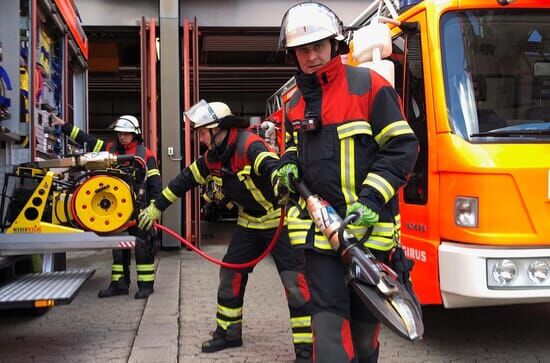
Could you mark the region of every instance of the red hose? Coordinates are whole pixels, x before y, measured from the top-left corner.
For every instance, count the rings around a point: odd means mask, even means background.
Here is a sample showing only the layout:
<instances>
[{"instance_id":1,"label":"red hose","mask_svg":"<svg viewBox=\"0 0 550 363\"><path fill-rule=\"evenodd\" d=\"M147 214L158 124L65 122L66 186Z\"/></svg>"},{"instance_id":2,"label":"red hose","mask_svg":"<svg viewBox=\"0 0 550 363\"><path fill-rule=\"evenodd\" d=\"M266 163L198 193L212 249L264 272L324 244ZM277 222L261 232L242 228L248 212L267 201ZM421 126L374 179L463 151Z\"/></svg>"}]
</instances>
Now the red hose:
<instances>
[{"instance_id":1,"label":"red hose","mask_svg":"<svg viewBox=\"0 0 550 363\"><path fill-rule=\"evenodd\" d=\"M153 227L158 230L162 230L180 241L182 245L184 245L192 250L207 260L226 268L233 269L240 269L253 267L269 254L274 247L278 240L284 225L285 213L285 208L281 207L281 215L279 220L279 224L270 243L262 254L253 260L245 263L229 263L215 258L205 253L188 241L172 230L158 223L154 223ZM129 227L136 225L136 221L133 221L124 226Z\"/></svg>"}]
</instances>

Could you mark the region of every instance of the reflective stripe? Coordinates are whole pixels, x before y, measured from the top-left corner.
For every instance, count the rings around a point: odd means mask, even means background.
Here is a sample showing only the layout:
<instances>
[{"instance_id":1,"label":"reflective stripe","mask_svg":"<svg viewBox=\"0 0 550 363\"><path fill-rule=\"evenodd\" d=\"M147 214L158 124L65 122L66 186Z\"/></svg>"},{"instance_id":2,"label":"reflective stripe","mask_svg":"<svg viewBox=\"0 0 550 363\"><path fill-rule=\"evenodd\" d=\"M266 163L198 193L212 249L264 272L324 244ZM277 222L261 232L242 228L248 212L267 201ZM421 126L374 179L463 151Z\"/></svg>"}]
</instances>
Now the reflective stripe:
<instances>
[{"instance_id":1,"label":"reflective stripe","mask_svg":"<svg viewBox=\"0 0 550 363\"><path fill-rule=\"evenodd\" d=\"M98 152L101 151L102 147L104 143L104 142L105 141L97 139L96 143L92 151L94 152Z\"/></svg>"},{"instance_id":2,"label":"reflective stripe","mask_svg":"<svg viewBox=\"0 0 550 363\"><path fill-rule=\"evenodd\" d=\"M193 162L189 167L190 170L193 176L193 177L198 184L206 184L206 181L200 173L196 162Z\"/></svg>"},{"instance_id":3,"label":"reflective stripe","mask_svg":"<svg viewBox=\"0 0 550 363\"><path fill-rule=\"evenodd\" d=\"M378 191L383 197L386 203L395 195L395 191L391 184L382 177L374 173L369 173L362 185L368 185L372 187Z\"/></svg>"},{"instance_id":4,"label":"reflective stripe","mask_svg":"<svg viewBox=\"0 0 550 363\"><path fill-rule=\"evenodd\" d=\"M274 183L274 180L277 175L277 169L275 169L272 173L270 177L270 180L273 186Z\"/></svg>"},{"instance_id":5,"label":"reflective stripe","mask_svg":"<svg viewBox=\"0 0 550 363\"><path fill-rule=\"evenodd\" d=\"M296 328L311 327L311 316L302 316L300 317L291 317L290 319L292 328Z\"/></svg>"},{"instance_id":6,"label":"reflective stripe","mask_svg":"<svg viewBox=\"0 0 550 363\"><path fill-rule=\"evenodd\" d=\"M114 272L111 276L111 280L113 281L117 281L121 279L119 278L122 278L122 274L114 274Z\"/></svg>"},{"instance_id":7,"label":"reflective stripe","mask_svg":"<svg viewBox=\"0 0 550 363\"><path fill-rule=\"evenodd\" d=\"M167 187L163 189L162 194L171 204L179 198L168 188L170 187Z\"/></svg>"},{"instance_id":8,"label":"reflective stripe","mask_svg":"<svg viewBox=\"0 0 550 363\"><path fill-rule=\"evenodd\" d=\"M146 282L150 282L155 280L155 275L154 273L152 274L148 274L146 275L142 274L138 274L137 277L137 281Z\"/></svg>"},{"instance_id":9,"label":"reflective stripe","mask_svg":"<svg viewBox=\"0 0 550 363\"><path fill-rule=\"evenodd\" d=\"M392 223L378 223L373 226L373 229L371 235L376 236L380 236L393 237L393 235L395 231L395 225Z\"/></svg>"},{"instance_id":10,"label":"reflective stripe","mask_svg":"<svg viewBox=\"0 0 550 363\"><path fill-rule=\"evenodd\" d=\"M237 224L246 228L257 229L265 230L266 229L276 228L279 224L280 209L272 210L264 216L259 218L251 216L243 212L241 207L239 210Z\"/></svg>"},{"instance_id":11,"label":"reflective stripe","mask_svg":"<svg viewBox=\"0 0 550 363\"><path fill-rule=\"evenodd\" d=\"M231 308L223 306L219 304L217 306L217 312L222 315L229 318L237 318L242 317L243 308L242 306L238 308Z\"/></svg>"},{"instance_id":12,"label":"reflective stripe","mask_svg":"<svg viewBox=\"0 0 550 363\"><path fill-rule=\"evenodd\" d=\"M352 204L357 198L355 192L355 177L354 173L355 169L354 144L353 138L347 137L342 140L341 142L340 163L341 161L340 175L342 191L343 197L344 195L346 205Z\"/></svg>"},{"instance_id":13,"label":"reflective stripe","mask_svg":"<svg viewBox=\"0 0 550 363\"><path fill-rule=\"evenodd\" d=\"M340 140L350 137L355 135L362 134L372 135L372 128L370 124L365 120L356 121L347 123L337 127L338 136Z\"/></svg>"},{"instance_id":14,"label":"reflective stripe","mask_svg":"<svg viewBox=\"0 0 550 363\"><path fill-rule=\"evenodd\" d=\"M151 177L155 175L159 175L160 177L160 173L158 169L149 169L147 172L147 177Z\"/></svg>"},{"instance_id":15,"label":"reflective stripe","mask_svg":"<svg viewBox=\"0 0 550 363\"><path fill-rule=\"evenodd\" d=\"M290 146L292 147L288 147L285 151L285 153L288 152L297 152L297 147L295 146Z\"/></svg>"},{"instance_id":16,"label":"reflective stripe","mask_svg":"<svg viewBox=\"0 0 550 363\"><path fill-rule=\"evenodd\" d=\"M312 343L313 341L312 333L293 333L292 335L292 339L294 344L307 343Z\"/></svg>"},{"instance_id":17,"label":"reflective stripe","mask_svg":"<svg viewBox=\"0 0 550 363\"><path fill-rule=\"evenodd\" d=\"M393 238L389 238L378 236L372 236L372 235L363 243L366 247L375 249L383 251L387 251L394 247L394 240Z\"/></svg>"},{"instance_id":18,"label":"reflective stripe","mask_svg":"<svg viewBox=\"0 0 550 363\"><path fill-rule=\"evenodd\" d=\"M136 269L136 271L140 272L141 271L154 271L154 264L137 264Z\"/></svg>"},{"instance_id":19,"label":"reflective stripe","mask_svg":"<svg viewBox=\"0 0 550 363\"><path fill-rule=\"evenodd\" d=\"M112 271L121 272L123 272L123 265L121 264L112 264Z\"/></svg>"},{"instance_id":20,"label":"reflective stripe","mask_svg":"<svg viewBox=\"0 0 550 363\"><path fill-rule=\"evenodd\" d=\"M248 191L252 194L253 198L267 211L272 210L273 204L269 201L266 198L258 187L254 183L250 175L251 169L250 165L246 165L242 170L237 173L237 176L241 182L243 182Z\"/></svg>"},{"instance_id":21,"label":"reflective stripe","mask_svg":"<svg viewBox=\"0 0 550 363\"><path fill-rule=\"evenodd\" d=\"M234 321L225 321L219 318L217 318L216 321L217 325L221 327L222 329L227 330L231 325L240 324L242 323L242 319Z\"/></svg>"},{"instance_id":22,"label":"reflective stripe","mask_svg":"<svg viewBox=\"0 0 550 363\"><path fill-rule=\"evenodd\" d=\"M288 132L285 132L285 144L289 142L290 142L290 141L292 138L292 134Z\"/></svg>"},{"instance_id":23,"label":"reflective stripe","mask_svg":"<svg viewBox=\"0 0 550 363\"><path fill-rule=\"evenodd\" d=\"M73 127L72 129L69 137L74 140L77 137L80 130L78 127L74 126Z\"/></svg>"},{"instance_id":24,"label":"reflective stripe","mask_svg":"<svg viewBox=\"0 0 550 363\"><path fill-rule=\"evenodd\" d=\"M261 175L259 169L260 166L262 162L266 157L270 157L276 160L278 160L279 159L276 153L272 152L268 152L266 151L258 154L255 160L254 165L254 170L255 174L260 175Z\"/></svg>"},{"instance_id":25,"label":"reflective stripe","mask_svg":"<svg viewBox=\"0 0 550 363\"><path fill-rule=\"evenodd\" d=\"M391 123L382 129L375 137L376 142L377 142L381 148L385 143L388 142L390 138L401 135L408 134L414 134L408 123L402 120Z\"/></svg>"},{"instance_id":26,"label":"reflective stripe","mask_svg":"<svg viewBox=\"0 0 550 363\"><path fill-rule=\"evenodd\" d=\"M217 176L212 176L212 180L214 181L214 184L218 186L222 186L223 184L223 179L221 177Z\"/></svg>"},{"instance_id":27,"label":"reflective stripe","mask_svg":"<svg viewBox=\"0 0 550 363\"><path fill-rule=\"evenodd\" d=\"M320 233L316 226L316 232L314 238L314 247L323 250L332 250L332 245L331 247L330 243L324 235L320 234Z\"/></svg>"}]
</instances>

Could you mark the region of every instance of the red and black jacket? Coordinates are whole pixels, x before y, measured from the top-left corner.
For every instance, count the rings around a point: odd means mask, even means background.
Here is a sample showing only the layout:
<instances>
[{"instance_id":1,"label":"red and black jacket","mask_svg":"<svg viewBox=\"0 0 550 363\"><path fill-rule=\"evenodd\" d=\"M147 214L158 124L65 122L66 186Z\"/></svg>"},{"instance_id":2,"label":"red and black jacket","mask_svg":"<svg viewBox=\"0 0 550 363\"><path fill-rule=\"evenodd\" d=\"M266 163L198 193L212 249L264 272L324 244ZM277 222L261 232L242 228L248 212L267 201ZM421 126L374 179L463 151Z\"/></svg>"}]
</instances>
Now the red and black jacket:
<instances>
[{"instance_id":1,"label":"red and black jacket","mask_svg":"<svg viewBox=\"0 0 550 363\"><path fill-rule=\"evenodd\" d=\"M106 151L118 155L135 155L141 157L145 162L147 166L146 194L147 192L146 202L156 199L160 194L162 187L162 183L160 174L154 154L139 142L134 141L127 145L123 145L118 142L107 143L103 140L97 138L81 130L77 127L72 125L64 124L62 127L62 131L77 143L81 145L85 146L87 152L93 152ZM132 166L134 167L134 179L137 185L141 185L145 178L145 172L139 163L134 161Z\"/></svg>"},{"instance_id":2,"label":"red and black jacket","mask_svg":"<svg viewBox=\"0 0 550 363\"><path fill-rule=\"evenodd\" d=\"M346 214L347 207L357 200L380 214L380 223L374 227L366 246L381 250L390 250L399 231L399 219L396 193L414 167L418 151L417 139L405 119L399 98L392 86L380 75L366 68L354 67L342 64L340 57L335 57L311 76L300 72L296 76L298 88L289 101L286 111L287 147L280 164L293 162L298 165L302 178L313 192L329 202L343 218ZM318 249L330 251L330 246L318 231L308 233L306 239L304 231L315 228L303 222L309 218L302 213L298 221L298 212L289 211L289 230L293 244L298 245L302 244L313 245ZM319 117L319 127L313 131L302 131L299 122L307 114ZM291 225L291 221L296 221L294 233ZM355 231L359 234L367 231Z\"/></svg>"},{"instance_id":3,"label":"red and black jacket","mask_svg":"<svg viewBox=\"0 0 550 363\"><path fill-rule=\"evenodd\" d=\"M233 151L225 161L209 161L208 150L205 156L199 158L187 167L165 187L159 198L155 200L155 205L162 211L193 187L205 184L212 181L221 188L224 196L238 206L239 214L238 224L248 228L263 229L276 228L279 215L277 203L274 194L271 180L278 163L278 157L270 146L261 137L248 131L240 129L230 129L226 148Z\"/></svg>"}]
</instances>

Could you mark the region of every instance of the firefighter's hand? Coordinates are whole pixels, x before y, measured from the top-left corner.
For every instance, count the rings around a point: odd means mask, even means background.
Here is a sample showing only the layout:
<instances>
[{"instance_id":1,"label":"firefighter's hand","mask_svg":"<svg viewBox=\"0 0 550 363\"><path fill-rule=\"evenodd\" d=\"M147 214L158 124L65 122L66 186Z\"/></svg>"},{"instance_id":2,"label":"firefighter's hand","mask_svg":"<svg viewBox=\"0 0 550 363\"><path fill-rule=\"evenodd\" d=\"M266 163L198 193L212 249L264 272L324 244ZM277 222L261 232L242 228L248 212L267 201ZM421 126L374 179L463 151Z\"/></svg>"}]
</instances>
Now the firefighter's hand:
<instances>
[{"instance_id":1,"label":"firefighter's hand","mask_svg":"<svg viewBox=\"0 0 550 363\"><path fill-rule=\"evenodd\" d=\"M50 122L51 126L56 126L60 125L61 126L65 124L65 121L63 119L52 114L51 113L51 117Z\"/></svg>"},{"instance_id":2,"label":"firefighter's hand","mask_svg":"<svg viewBox=\"0 0 550 363\"><path fill-rule=\"evenodd\" d=\"M354 213L358 215L356 219L352 223L352 225L369 227L375 224L379 221L379 214L360 202L355 202L349 206L348 205L347 212L347 216L352 215L350 214Z\"/></svg>"},{"instance_id":3,"label":"firefighter's hand","mask_svg":"<svg viewBox=\"0 0 550 363\"><path fill-rule=\"evenodd\" d=\"M278 204L283 206L287 204L289 200L290 196L289 190L284 186L282 184L277 176L276 175L273 182L274 192L274 196L276 197Z\"/></svg>"},{"instance_id":4,"label":"firefighter's hand","mask_svg":"<svg viewBox=\"0 0 550 363\"><path fill-rule=\"evenodd\" d=\"M290 177L291 173L295 180L298 178L298 168L296 164L292 163L287 163L282 166L278 169L276 173L276 177L277 181L276 180L275 190L277 194L277 188L285 187L288 191L295 192ZM279 186L276 185L279 184Z\"/></svg>"},{"instance_id":5,"label":"firefighter's hand","mask_svg":"<svg viewBox=\"0 0 550 363\"><path fill-rule=\"evenodd\" d=\"M161 211L155 206L154 202L151 202L149 206L140 213L138 218L139 222L138 226L140 229L148 231L152 228L154 222L159 220L161 215Z\"/></svg>"}]
</instances>

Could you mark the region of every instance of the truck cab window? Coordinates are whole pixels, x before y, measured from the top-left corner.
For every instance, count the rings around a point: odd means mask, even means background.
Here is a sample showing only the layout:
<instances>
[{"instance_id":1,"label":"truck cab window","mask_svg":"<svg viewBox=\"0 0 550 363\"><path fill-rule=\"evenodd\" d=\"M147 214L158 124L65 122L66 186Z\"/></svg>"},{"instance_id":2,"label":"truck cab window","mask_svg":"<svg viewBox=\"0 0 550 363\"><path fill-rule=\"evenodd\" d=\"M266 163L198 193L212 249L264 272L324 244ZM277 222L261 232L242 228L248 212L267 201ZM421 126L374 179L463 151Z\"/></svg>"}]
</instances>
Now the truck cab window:
<instances>
[{"instance_id":1,"label":"truck cab window","mask_svg":"<svg viewBox=\"0 0 550 363\"><path fill-rule=\"evenodd\" d=\"M403 101L406 118L417 137L419 141L420 149L417 162L409 180L404 189L404 199L406 203L415 204L427 204L428 172L428 138L426 120L426 112L423 71L422 62L422 55L420 33L418 32L414 34L397 36L393 41L393 53L392 57L395 64L395 88L401 96Z\"/></svg>"}]
</instances>

